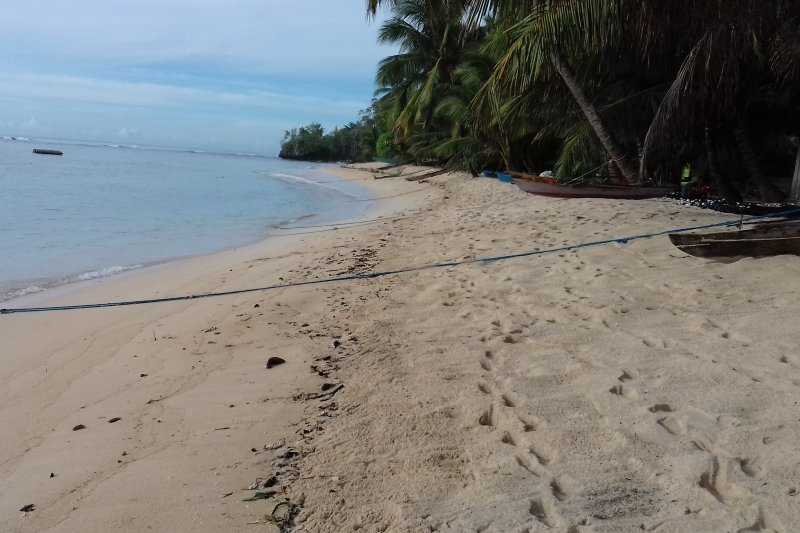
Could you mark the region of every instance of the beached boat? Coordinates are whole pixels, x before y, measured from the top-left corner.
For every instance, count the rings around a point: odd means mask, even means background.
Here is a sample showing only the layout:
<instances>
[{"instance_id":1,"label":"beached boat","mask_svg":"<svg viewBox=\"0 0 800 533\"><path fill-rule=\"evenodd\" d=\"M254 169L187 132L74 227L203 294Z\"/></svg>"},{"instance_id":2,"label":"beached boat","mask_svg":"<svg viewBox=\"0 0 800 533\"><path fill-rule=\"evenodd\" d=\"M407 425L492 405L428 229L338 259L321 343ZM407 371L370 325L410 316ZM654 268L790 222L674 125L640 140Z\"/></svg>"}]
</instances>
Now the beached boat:
<instances>
[{"instance_id":1,"label":"beached boat","mask_svg":"<svg viewBox=\"0 0 800 533\"><path fill-rule=\"evenodd\" d=\"M596 184L592 185L570 185L560 184L551 178L542 178L538 176L532 176L516 172L512 172L513 183L526 192L537 195L564 198L597 198L620 199L637 199L660 198L676 190L672 187L656 187L609 185Z\"/></svg>"},{"instance_id":2,"label":"beached boat","mask_svg":"<svg viewBox=\"0 0 800 533\"><path fill-rule=\"evenodd\" d=\"M680 250L690 255L707 258L760 257L779 255L800 255L800 220L782 220L760 223L747 229L712 233L688 234L681 233L669 235L670 241Z\"/></svg>"},{"instance_id":3,"label":"beached boat","mask_svg":"<svg viewBox=\"0 0 800 533\"><path fill-rule=\"evenodd\" d=\"M50 155L63 156L63 152L59 150L34 148L32 151L34 154L45 155Z\"/></svg>"}]
</instances>

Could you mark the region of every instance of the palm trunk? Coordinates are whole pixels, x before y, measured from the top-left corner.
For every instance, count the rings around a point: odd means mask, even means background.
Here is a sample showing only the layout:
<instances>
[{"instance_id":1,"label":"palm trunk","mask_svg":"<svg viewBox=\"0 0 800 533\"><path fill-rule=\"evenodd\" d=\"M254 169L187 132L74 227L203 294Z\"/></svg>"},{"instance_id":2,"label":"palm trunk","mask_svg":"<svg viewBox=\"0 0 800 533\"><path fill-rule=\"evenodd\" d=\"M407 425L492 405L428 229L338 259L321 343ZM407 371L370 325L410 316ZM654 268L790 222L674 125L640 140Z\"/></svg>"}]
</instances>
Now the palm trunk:
<instances>
[{"instance_id":1,"label":"palm trunk","mask_svg":"<svg viewBox=\"0 0 800 533\"><path fill-rule=\"evenodd\" d=\"M710 130L707 126L705 129L705 143L708 171L714 185L722 195L724 199L733 204L741 201L741 196L732 184L729 179L723 178L719 171L716 155L716 151Z\"/></svg>"},{"instance_id":2,"label":"palm trunk","mask_svg":"<svg viewBox=\"0 0 800 533\"><path fill-rule=\"evenodd\" d=\"M791 191L789 201L794 204L800 204L800 144L799 142L798 147L793 178L791 187Z\"/></svg>"},{"instance_id":3,"label":"palm trunk","mask_svg":"<svg viewBox=\"0 0 800 533\"><path fill-rule=\"evenodd\" d=\"M504 170L512 170L513 163L511 157L511 150L506 137L502 134L500 144L500 154L503 161L504 166Z\"/></svg>"},{"instance_id":4,"label":"palm trunk","mask_svg":"<svg viewBox=\"0 0 800 533\"><path fill-rule=\"evenodd\" d=\"M745 168L749 175L750 179L754 181L758 189L761 200L768 202L774 202L782 200L782 196L779 190L767 180L760 168L755 152L748 137L744 124L740 121L734 131L734 136Z\"/></svg>"},{"instance_id":5,"label":"palm trunk","mask_svg":"<svg viewBox=\"0 0 800 533\"><path fill-rule=\"evenodd\" d=\"M614 140L594 106L583 91L570 67L564 62L557 52L553 52L550 57L554 67L570 91L600 142L618 167L625 181L630 184L639 182L638 173L633 165L625 159L625 154Z\"/></svg>"}]
</instances>

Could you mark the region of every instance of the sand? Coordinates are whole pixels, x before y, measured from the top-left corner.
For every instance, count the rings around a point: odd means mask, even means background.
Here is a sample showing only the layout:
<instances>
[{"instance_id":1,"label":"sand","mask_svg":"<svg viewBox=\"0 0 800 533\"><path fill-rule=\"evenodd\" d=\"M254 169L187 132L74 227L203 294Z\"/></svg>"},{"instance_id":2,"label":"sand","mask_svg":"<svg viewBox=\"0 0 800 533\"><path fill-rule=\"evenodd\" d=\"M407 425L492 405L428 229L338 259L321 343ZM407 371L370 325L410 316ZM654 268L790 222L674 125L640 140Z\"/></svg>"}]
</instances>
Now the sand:
<instances>
[{"instance_id":1,"label":"sand","mask_svg":"<svg viewBox=\"0 0 800 533\"><path fill-rule=\"evenodd\" d=\"M789 256L721 263L685 256L662 238L551 255L201 301L99 311L3 317L0 375L0 531L278 531L265 518L281 500L291 502L295 531L680 532L794 531L800 522L799 338L789 318L799 311L800 259ZM396 178L370 182L371 173L340 169L340 175L363 180L386 198L380 214L397 218L342 229L270 239L251 247L165 265L50 297L53 302L214 290L378 270L541 248L730 218L666 201L564 200L535 197L493 180L450 175L415 184ZM268 357L281 356L288 363L266 370ZM241 501L265 492L267 500ZM245 490L261 477L260 490Z\"/></svg>"}]
</instances>

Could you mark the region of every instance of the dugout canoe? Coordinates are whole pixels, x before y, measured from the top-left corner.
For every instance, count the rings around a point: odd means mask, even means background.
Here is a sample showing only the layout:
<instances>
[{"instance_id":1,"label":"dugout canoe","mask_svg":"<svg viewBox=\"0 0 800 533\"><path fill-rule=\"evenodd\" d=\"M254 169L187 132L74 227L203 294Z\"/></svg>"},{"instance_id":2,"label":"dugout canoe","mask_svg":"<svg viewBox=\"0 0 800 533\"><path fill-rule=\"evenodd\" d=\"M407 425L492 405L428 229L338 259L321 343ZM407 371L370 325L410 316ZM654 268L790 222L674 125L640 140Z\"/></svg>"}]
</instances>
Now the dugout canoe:
<instances>
[{"instance_id":1,"label":"dugout canoe","mask_svg":"<svg viewBox=\"0 0 800 533\"><path fill-rule=\"evenodd\" d=\"M649 187L606 185L566 185L533 179L514 172L512 182L525 192L536 195L561 198L595 198L618 199L647 199L663 197L676 190L671 187Z\"/></svg>"},{"instance_id":2,"label":"dugout canoe","mask_svg":"<svg viewBox=\"0 0 800 533\"><path fill-rule=\"evenodd\" d=\"M729 231L712 233L688 234L679 233L669 235L670 240L677 248L685 253L698 257L709 258L760 257L779 255L800 255L800 220L796 219L765 222L743 228Z\"/></svg>"}]
</instances>

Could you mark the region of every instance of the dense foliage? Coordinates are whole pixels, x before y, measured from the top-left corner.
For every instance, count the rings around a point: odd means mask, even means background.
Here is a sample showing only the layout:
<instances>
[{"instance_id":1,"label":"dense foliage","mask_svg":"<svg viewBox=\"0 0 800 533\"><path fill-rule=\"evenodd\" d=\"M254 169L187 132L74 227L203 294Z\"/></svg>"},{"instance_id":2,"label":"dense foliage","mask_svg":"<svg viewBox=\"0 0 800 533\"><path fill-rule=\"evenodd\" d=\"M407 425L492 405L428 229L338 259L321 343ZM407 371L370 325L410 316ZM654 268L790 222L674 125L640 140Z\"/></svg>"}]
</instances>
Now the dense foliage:
<instances>
[{"instance_id":1,"label":"dense foliage","mask_svg":"<svg viewBox=\"0 0 800 533\"><path fill-rule=\"evenodd\" d=\"M382 7L392 12L378 33L380 41L397 45L399 52L383 60L378 68L376 101L368 112L372 145L342 159L366 159L371 155L440 164L476 172L487 167L532 172L553 170L560 179L579 178L622 182L677 184L688 164L691 174L732 200L748 194L768 200L779 200L788 189L795 161L800 169L800 2L794 0L485 0L367 0L370 14ZM288 136L290 148L298 133Z\"/></svg>"},{"instance_id":2,"label":"dense foliage","mask_svg":"<svg viewBox=\"0 0 800 533\"><path fill-rule=\"evenodd\" d=\"M350 123L341 128L337 128L327 134L319 123L315 123L285 132L280 153L280 158L311 161L370 161L375 158L379 132L375 122L374 110L370 108L362 112L359 121Z\"/></svg>"}]
</instances>

